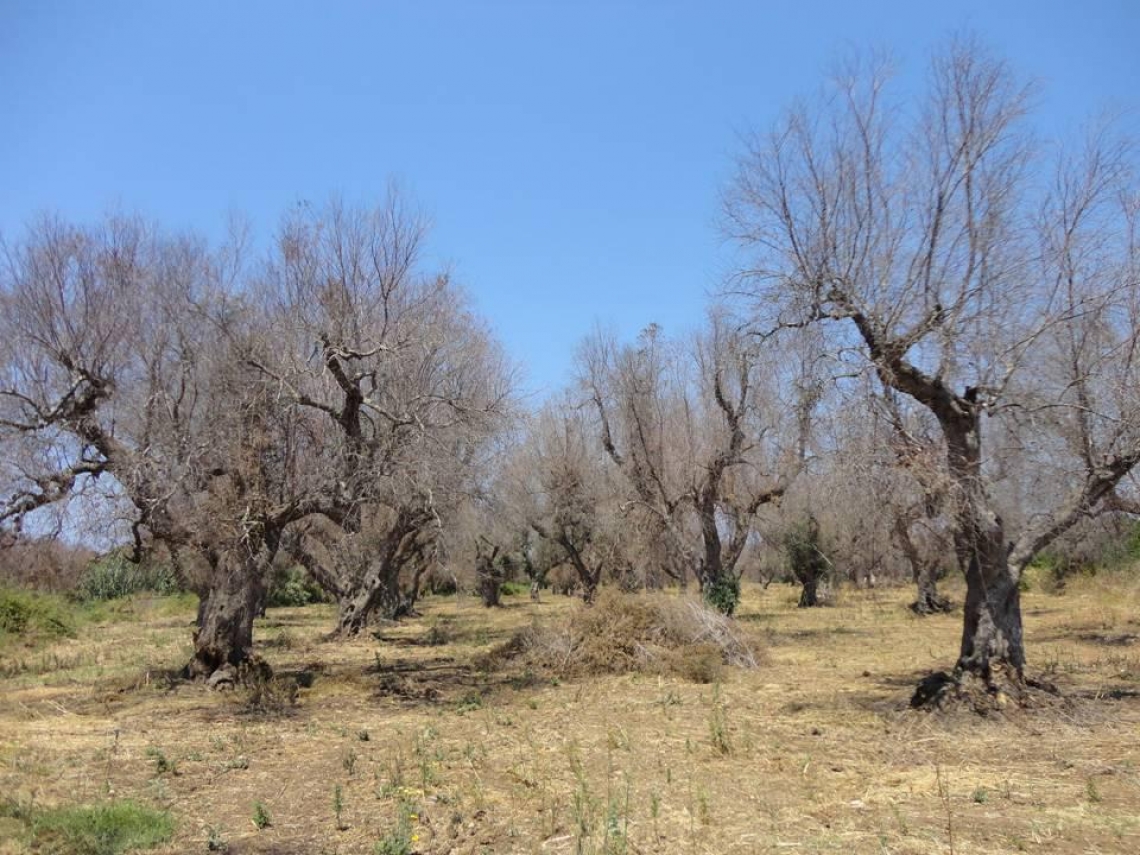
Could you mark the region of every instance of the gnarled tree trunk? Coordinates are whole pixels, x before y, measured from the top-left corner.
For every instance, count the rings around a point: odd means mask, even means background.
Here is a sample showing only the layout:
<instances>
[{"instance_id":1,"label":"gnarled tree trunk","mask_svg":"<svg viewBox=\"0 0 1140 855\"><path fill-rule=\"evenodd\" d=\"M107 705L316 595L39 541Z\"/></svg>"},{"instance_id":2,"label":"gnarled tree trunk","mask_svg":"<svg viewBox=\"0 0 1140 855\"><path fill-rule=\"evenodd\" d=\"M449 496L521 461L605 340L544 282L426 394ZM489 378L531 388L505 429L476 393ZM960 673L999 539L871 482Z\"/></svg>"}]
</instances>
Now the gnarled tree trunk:
<instances>
[{"instance_id":1,"label":"gnarled tree trunk","mask_svg":"<svg viewBox=\"0 0 1140 855\"><path fill-rule=\"evenodd\" d=\"M901 513L896 516L893 529L896 540L912 570L912 577L917 589L916 599L909 608L917 614L926 615L950 611L951 607L950 601L937 592L937 563L922 556L910 533L910 521L905 513Z\"/></svg>"},{"instance_id":2,"label":"gnarled tree trunk","mask_svg":"<svg viewBox=\"0 0 1140 855\"><path fill-rule=\"evenodd\" d=\"M194 655L183 671L191 679L208 678L216 672L230 665L237 673L255 663L261 671L265 667L253 653L253 624L265 601L269 561L262 555L225 555L217 557L212 563L212 572L208 584L199 590L199 605L194 640Z\"/></svg>"},{"instance_id":3,"label":"gnarled tree trunk","mask_svg":"<svg viewBox=\"0 0 1140 855\"><path fill-rule=\"evenodd\" d=\"M972 675L981 679L989 686L995 686L998 680L1009 680L1018 685L1024 684L1025 656L1018 584L1020 568L1011 565L1002 520L992 509L982 478L981 467L979 412L973 408L958 418L942 421L947 438L949 469L955 484L958 522L955 533L955 546L961 567L966 568L967 595L964 610L964 626L960 653L955 669L956 676Z\"/></svg>"}]
</instances>

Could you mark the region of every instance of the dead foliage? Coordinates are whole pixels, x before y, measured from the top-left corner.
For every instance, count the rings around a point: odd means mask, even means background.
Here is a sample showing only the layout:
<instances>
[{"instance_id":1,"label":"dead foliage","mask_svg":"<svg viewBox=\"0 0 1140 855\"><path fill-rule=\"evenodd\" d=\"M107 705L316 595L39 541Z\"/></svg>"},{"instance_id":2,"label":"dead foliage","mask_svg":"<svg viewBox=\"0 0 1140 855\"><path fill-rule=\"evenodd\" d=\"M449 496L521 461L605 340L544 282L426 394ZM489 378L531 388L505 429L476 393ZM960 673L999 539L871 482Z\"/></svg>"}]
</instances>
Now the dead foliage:
<instances>
[{"instance_id":1,"label":"dead foliage","mask_svg":"<svg viewBox=\"0 0 1140 855\"><path fill-rule=\"evenodd\" d=\"M734 621L693 598L648 593L630 594L604 588L594 604L576 606L565 618L546 624L536 623L520 631L489 655L487 664L513 663L535 671L570 677L637 672L678 675L693 682L710 683L719 680L725 665L749 669L758 667L758 652Z\"/></svg>"}]
</instances>

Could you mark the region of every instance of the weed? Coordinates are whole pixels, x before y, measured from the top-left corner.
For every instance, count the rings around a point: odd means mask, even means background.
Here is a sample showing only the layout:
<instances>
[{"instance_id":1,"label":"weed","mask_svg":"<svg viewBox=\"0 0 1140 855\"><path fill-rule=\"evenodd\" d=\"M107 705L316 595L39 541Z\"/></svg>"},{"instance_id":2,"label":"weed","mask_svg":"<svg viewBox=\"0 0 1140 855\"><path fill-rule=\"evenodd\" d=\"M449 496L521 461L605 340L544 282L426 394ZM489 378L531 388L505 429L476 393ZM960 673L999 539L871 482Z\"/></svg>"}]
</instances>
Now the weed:
<instances>
[{"instance_id":1,"label":"weed","mask_svg":"<svg viewBox=\"0 0 1140 855\"><path fill-rule=\"evenodd\" d=\"M70 855L117 855L131 850L152 848L166 842L173 834L174 824L170 814L126 800L91 806L71 806L29 812L31 847L36 852L66 853Z\"/></svg>"},{"instance_id":2,"label":"weed","mask_svg":"<svg viewBox=\"0 0 1140 855\"><path fill-rule=\"evenodd\" d=\"M264 804L260 801L256 801L254 805L252 817L252 821L254 825L258 830L262 830L272 825L272 821L271 816Z\"/></svg>"},{"instance_id":3,"label":"weed","mask_svg":"<svg viewBox=\"0 0 1140 855\"><path fill-rule=\"evenodd\" d=\"M936 780L938 796L942 803L945 813L949 855L954 855L955 851L953 814L949 786L943 779L940 766L936 765Z\"/></svg>"},{"instance_id":4,"label":"weed","mask_svg":"<svg viewBox=\"0 0 1140 855\"><path fill-rule=\"evenodd\" d=\"M419 837L414 833L413 824L418 818L413 805L408 802L401 800L398 806L396 824L374 847L374 855L411 855L414 845Z\"/></svg>"},{"instance_id":5,"label":"weed","mask_svg":"<svg viewBox=\"0 0 1140 855\"><path fill-rule=\"evenodd\" d=\"M161 775L165 774L176 775L178 774L176 761L169 759L161 749L153 746L146 749L146 755L154 761L156 774Z\"/></svg>"},{"instance_id":6,"label":"weed","mask_svg":"<svg viewBox=\"0 0 1140 855\"><path fill-rule=\"evenodd\" d=\"M358 759L358 755L354 749L350 747L343 754L341 760L342 766L350 777L354 775Z\"/></svg>"},{"instance_id":7,"label":"weed","mask_svg":"<svg viewBox=\"0 0 1140 855\"><path fill-rule=\"evenodd\" d=\"M342 787L339 783L334 786L333 803L333 807L335 818L336 830L341 831L346 830L348 826L344 823L342 818L344 807L343 792Z\"/></svg>"},{"instance_id":8,"label":"weed","mask_svg":"<svg viewBox=\"0 0 1140 855\"><path fill-rule=\"evenodd\" d=\"M242 690L237 694L237 702L247 714L268 718L284 716L290 714L297 704L298 688L296 681L258 673L249 679Z\"/></svg>"},{"instance_id":9,"label":"weed","mask_svg":"<svg viewBox=\"0 0 1140 855\"><path fill-rule=\"evenodd\" d=\"M712 820L710 797L708 792L703 786L697 789L697 815L701 824L707 826L711 824Z\"/></svg>"},{"instance_id":10,"label":"weed","mask_svg":"<svg viewBox=\"0 0 1140 855\"><path fill-rule=\"evenodd\" d=\"M466 693L460 700L457 706L457 712L461 715L473 711L483 708L483 700L482 695L478 692L473 690Z\"/></svg>"},{"instance_id":11,"label":"weed","mask_svg":"<svg viewBox=\"0 0 1140 855\"><path fill-rule=\"evenodd\" d=\"M229 845L218 826L209 826L207 830L207 851L214 852L227 853L229 850Z\"/></svg>"},{"instance_id":12,"label":"weed","mask_svg":"<svg viewBox=\"0 0 1140 855\"><path fill-rule=\"evenodd\" d=\"M709 721L710 739L714 753L723 756L731 754L733 750L728 729L726 708L720 696L720 688L718 684L714 689L713 701Z\"/></svg>"},{"instance_id":13,"label":"weed","mask_svg":"<svg viewBox=\"0 0 1140 855\"><path fill-rule=\"evenodd\" d=\"M441 621L431 625L425 635L423 643L428 646L442 646L452 643L455 639L455 634L451 627L448 623Z\"/></svg>"},{"instance_id":14,"label":"weed","mask_svg":"<svg viewBox=\"0 0 1140 855\"><path fill-rule=\"evenodd\" d=\"M972 798L973 802L977 804L986 804L989 800L989 793L985 787L978 787L973 791Z\"/></svg>"},{"instance_id":15,"label":"weed","mask_svg":"<svg viewBox=\"0 0 1140 855\"><path fill-rule=\"evenodd\" d=\"M1087 780L1086 787L1086 794L1089 802L1096 805L1102 801L1102 797L1098 789L1094 780L1090 778Z\"/></svg>"}]
</instances>

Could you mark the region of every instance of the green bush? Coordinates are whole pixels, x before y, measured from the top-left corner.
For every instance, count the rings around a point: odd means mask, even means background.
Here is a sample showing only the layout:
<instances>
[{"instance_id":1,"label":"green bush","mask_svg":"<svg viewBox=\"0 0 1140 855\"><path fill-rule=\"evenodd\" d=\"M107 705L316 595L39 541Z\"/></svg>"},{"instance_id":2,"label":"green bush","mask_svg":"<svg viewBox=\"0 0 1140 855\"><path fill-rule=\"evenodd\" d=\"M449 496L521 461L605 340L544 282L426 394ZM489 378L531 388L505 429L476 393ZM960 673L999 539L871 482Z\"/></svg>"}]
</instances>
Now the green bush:
<instances>
[{"instance_id":1,"label":"green bush","mask_svg":"<svg viewBox=\"0 0 1140 855\"><path fill-rule=\"evenodd\" d=\"M703 594L706 604L723 614L729 616L733 615L740 601L741 593L739 581L732 575L718 577L710 581L703 589Z\"/></svg>"},{"instance_id":2,"label":"green bush","mask_svg":"<svg viewBox=\"0 0 1140 855\"><path fill-rule=\"evenodd\" d=\"M530 586L529 582L517 582L507 581L500 584L500 592L502 596L516 596L529 594L530 590Z\"/></svg>"},{"instance_id":3,"label":"green bush","mask_svg":"<svg viewBox=\"0 0 1140 855\"><path fill-rule=\"evenodd\" d=\"M74 616L61 597L11 588L0 588L0 640L7 636L14 636L27 640L40 637L53 638L74 636L76 629Z\"/></svg>"},{"instance_id":4,"label":"green bush","mask_svg":"<svg viewBox=\"0 0 1140 855\"><path fill-rule=\"evenodd\" d=\"M171 568L166 565L144 561L139 563L132 562L120 551L102 557L90 565L79 580L74 596L81 601L109 600L122 598L145 591L163 595L175 593L180 590Z\"/></svg>"},{"instance_id":5,"label":"green bush","mask_svg":"<svg viewBox=\"0 0 1140 855\"><path fill-rule=\"evenodd\" d=\"M326 594L304 569L298 566L277 569L271 578L267 597L267 605L271 607L299 607L327 601Z\"/></svg>"},{"instance_id":6,"label":"green bush","mask_svg":"<svg viewBox=\"0 0 1140 855\"><path fill-rule=\"evenodd\" d=\"M128 851L155 847L169 840L173 833L174 823L169 813L155 810L128 800L89 806L72 806L38 810L19 811L16 817L25 823L32 850L45 855L119 855Z\"/></svg>"}]
</instances>

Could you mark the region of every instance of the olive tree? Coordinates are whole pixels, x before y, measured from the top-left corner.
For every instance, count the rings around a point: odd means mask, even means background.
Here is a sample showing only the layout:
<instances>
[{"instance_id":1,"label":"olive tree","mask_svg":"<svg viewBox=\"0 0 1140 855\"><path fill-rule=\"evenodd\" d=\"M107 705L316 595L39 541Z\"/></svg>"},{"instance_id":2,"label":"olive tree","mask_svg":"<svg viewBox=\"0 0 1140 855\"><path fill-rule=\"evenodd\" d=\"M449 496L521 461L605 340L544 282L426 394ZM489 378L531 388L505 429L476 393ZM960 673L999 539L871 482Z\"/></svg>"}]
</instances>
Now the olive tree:
<instances>
[{"instance_id":1,"label":"olive tree","mask_svg":"<svg viewBox=\"0 0 1140 855\"><path fill-rule=\"evenodd\" d=\"M803 461L811 415L819 389L802 373L783 379L761 345L742 333L726 316L714 313L703 331L686 345L665 341L656 327L647 328L636 346L622 346L598 334L583 347L581 383L596 411L601 444L627 484L626 511L640 511L679 570L672 575L694 574L706 599L730 615L739 601L739 560L754 536L754 522L762 507L779 501ZM779 397L790 388L796 393L790 400Z\"/></svg>"},{"instance_id":2,"label":"olive tree","mask_svg":"<svg viewBox=\"0 0 1140 855\"><path fill-rule=\"evenodd\" d=\"M302 207L286 220L272 254L259 274L259 292L273 337L248 362L277 393L298 426L306 451L296 462L299 481L334 508L337 514L294 526L286 544L339 604L338 631L354 635L376 616L395 617L408 609L417 587L400 587L400 573L436 560L442 523L465 495L477 489L499 436L512 418L512 372L491 332L445 273L421 270L425 223L394 193L374 208L356 208L334 202L321 209Z\"/></svg>"},{"instance_id":3,"label":"olive tree","mask_svg":"<svg viewBox=\"0 0 1140 855\"><path fill-rule=\"evenodd\" d=\"M976 678L991 691L1023 692L1025 659L1018 582L1032 556L1102 503L1140 458L1140 411L1136 409L1137 281L1135 222L1138 200L1128 151L1104 133L1092 133L1084 145L1051 159L1053 151L1035 142L1030 125L1031 93L1002 62L970 40L958 40L934 57L925 90L901 103L892 99L891 74L881 61L843 67L816 101L804 101L748 144L727 201L728 226L750 256L736 289L752 303L755 326L765 331L818 325L826 329L833 352L865 361L884 386L925 408L938 424L950 489L955 550L968 582L962 642L954 674L936 685L940 697ZM1061 449L1050 427L1064 428L1071 452L1057 459L1070 470L1065 486L1022 514L1023 525L1010 532L992 496L993 459L988 457L983 422L987 416L1032 427L1039 443Z\"/></svg>"},{"instance_id":4,"label":"olive tree","mask_svg":"<svg viewBox=\"0 0 1140 855\"><path fill-rule=\"evenodd\" d=\"M269 389L243 365L254 332L249 307L239 295L237 245L212 251L193 236L168 235L137 219L111 218L96 227L80 227L45 217L20 242L6 247L0 291L3 380L0 384L0 438L7 461L8 494L0 519L17 528L30 513L65 501L91 483L102 483L132 506L131 531L136 550L158 543L168 548L181 582L200 596L193 658L185 670L195 678L251 662L253 619L263 606L267 573L285 527L317 509L311 498L295 493L281 454L287 429Z\"/></svg>"}]
</instances>

